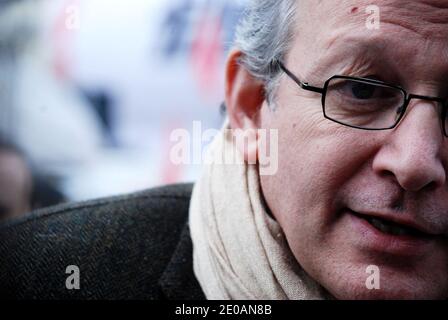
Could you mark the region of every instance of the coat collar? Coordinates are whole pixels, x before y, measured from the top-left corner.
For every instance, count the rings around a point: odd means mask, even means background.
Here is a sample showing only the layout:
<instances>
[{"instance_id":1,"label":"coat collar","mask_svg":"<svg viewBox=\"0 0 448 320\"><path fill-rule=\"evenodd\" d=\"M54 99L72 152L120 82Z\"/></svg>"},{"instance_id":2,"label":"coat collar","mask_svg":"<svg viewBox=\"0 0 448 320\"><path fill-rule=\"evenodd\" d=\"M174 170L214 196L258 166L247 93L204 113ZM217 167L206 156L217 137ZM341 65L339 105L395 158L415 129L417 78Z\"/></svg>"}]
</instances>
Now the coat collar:
<instances>
[{"instance_id":1,"label":"coat collar","mask_svg":"<svg viewBox=\"0 0 448 320\"><path fill-rule=\"evenodd\" d=\"M204 300L205 298L204 294L193 272L193 248L188 222L184 227L180 237L180 239L174 253L159 281L159 285L165 298L169 300Z\"/></svg>"}]
</instances>

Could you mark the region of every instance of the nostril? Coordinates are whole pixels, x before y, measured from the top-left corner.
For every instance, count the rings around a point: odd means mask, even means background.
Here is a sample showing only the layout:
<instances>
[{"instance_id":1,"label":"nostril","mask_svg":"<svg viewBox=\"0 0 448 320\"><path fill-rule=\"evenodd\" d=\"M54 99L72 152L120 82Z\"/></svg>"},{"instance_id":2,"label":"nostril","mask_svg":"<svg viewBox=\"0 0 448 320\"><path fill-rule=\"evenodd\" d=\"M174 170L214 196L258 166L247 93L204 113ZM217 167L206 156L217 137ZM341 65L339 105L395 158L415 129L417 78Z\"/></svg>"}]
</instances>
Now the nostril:
<instances>
[{"instance_id":1,"label":"nostril","mask_svg":"<svg viewBox=\"0 0 448 320\"><path fill-rule=\"evenodd\" d=\"M435 163L431 165L427 163L418 165L414 163L404 163L392 162L394 163L384 164L384 165L381 171L377 171L380 176L384 179L386 179L398 185L403 190L410 192L424 191L429 192L433 191L445 184L446 181L445 172L439 165Z\"/></svg>"},{"instance_id":2,"label":"nostril","mask_svg":"<svg viewBox=\"0 0 448 320\"><path fill-rule=\"evenodd\" d=\"M393 172L392 172L388 170L384 170L380 172L380 176L385 179L390 180L394 182L398 182L395 180L397 180Z\"/></svg>"},{"instance_id":3,"label":"nostril","mask_svg":"<svg viewBox=\"0 0 448 320\"><path fill-rule=\"evenodd\" d=\"M429 192L435 191L438 187L438 184L434 181L430 182L426 187L425 185L425 190Z\"/></svg>"},{"instance_id":4,"label":"nostril","mask_svg":"<svg viewBox=\"0 0 448 320\"><path fill-rule=\"evenodd\" d=\"M431 173L427 171L422 171L417 173L409 172L404 173L397 177L397 181L403 189L410 192L433 191L438 188L442 184L442 180L440 176L436 173Z\"/></svg>"}]
</instances>

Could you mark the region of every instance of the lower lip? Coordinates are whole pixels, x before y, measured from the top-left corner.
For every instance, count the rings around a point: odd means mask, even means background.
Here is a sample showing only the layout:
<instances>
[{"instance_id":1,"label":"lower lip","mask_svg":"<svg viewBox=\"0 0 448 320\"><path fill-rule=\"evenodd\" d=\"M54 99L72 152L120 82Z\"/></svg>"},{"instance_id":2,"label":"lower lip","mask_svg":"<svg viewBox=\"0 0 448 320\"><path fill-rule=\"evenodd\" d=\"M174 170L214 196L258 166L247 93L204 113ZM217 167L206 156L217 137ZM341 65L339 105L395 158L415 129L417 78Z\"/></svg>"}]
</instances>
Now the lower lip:
<instances>
[{"instance_id":1,"label":"lower lip","mask_svg":"<svg viewBox=\"0 0 448 320\"><path fill-rule=\"evenodd\" d=\"M352 225L354 229L361 237L361 243L363 248L367 248L374 251L396 255L412 256L421 255L428 252L428 247L433 243L435 239L430 237L423 237L404 235L393 235L385 233L377 229L366 220L350 212L347 212L351 220Z\"/></svg>"}]
</instances>

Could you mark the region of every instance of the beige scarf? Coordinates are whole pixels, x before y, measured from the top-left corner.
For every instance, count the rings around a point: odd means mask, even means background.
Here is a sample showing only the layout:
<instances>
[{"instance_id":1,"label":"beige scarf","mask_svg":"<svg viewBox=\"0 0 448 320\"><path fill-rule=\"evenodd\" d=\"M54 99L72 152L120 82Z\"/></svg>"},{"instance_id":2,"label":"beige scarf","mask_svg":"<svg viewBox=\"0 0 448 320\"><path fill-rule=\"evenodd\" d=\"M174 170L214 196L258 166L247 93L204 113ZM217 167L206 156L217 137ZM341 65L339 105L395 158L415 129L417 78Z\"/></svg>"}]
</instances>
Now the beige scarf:
<instances>
[{"instance_id":1,"label":"beige scarf","mask_svg":"<svg viewBox=\"0 0 448 320\"><path fill-rule=\"evenodd\" d=\"M213 300L223 300L234 299L238 300L325 299L324 290L304 272L291 253L279 224L269 216L263 204L257 166L245 164L235 147L231 133L226 129L227 124L210 146L208 159L214 159L215 163L205 165L202 179L195 184L190 209L189 222L193 244L194 272L207 298ZM241 164L221 164L228 154L238 155Z\"/></svg>"}]
</instances>

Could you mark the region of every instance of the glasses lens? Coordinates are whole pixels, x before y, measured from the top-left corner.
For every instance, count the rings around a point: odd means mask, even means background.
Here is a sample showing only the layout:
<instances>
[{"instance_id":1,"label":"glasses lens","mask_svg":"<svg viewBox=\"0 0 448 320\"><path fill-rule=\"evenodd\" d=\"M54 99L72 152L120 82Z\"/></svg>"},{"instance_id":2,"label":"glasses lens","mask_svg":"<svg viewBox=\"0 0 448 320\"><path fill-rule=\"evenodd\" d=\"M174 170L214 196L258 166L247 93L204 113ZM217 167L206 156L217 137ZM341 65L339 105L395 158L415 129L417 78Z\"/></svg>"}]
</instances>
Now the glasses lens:
<instances>
[{"instance_id":1,"label":"glasses lens","mask_svg":"<svg viewBox=\"0 0 448 320\"><path fill-rule=\"evenodd\" d=\"M333 78L328 84L325 102L325 115L332 120L348 125L366 129L385 129L393 127L399 120L405 99L405 95L401 90L383 85L371 83L367 81L338 78Z\"/></svg>"}]
</instances>

